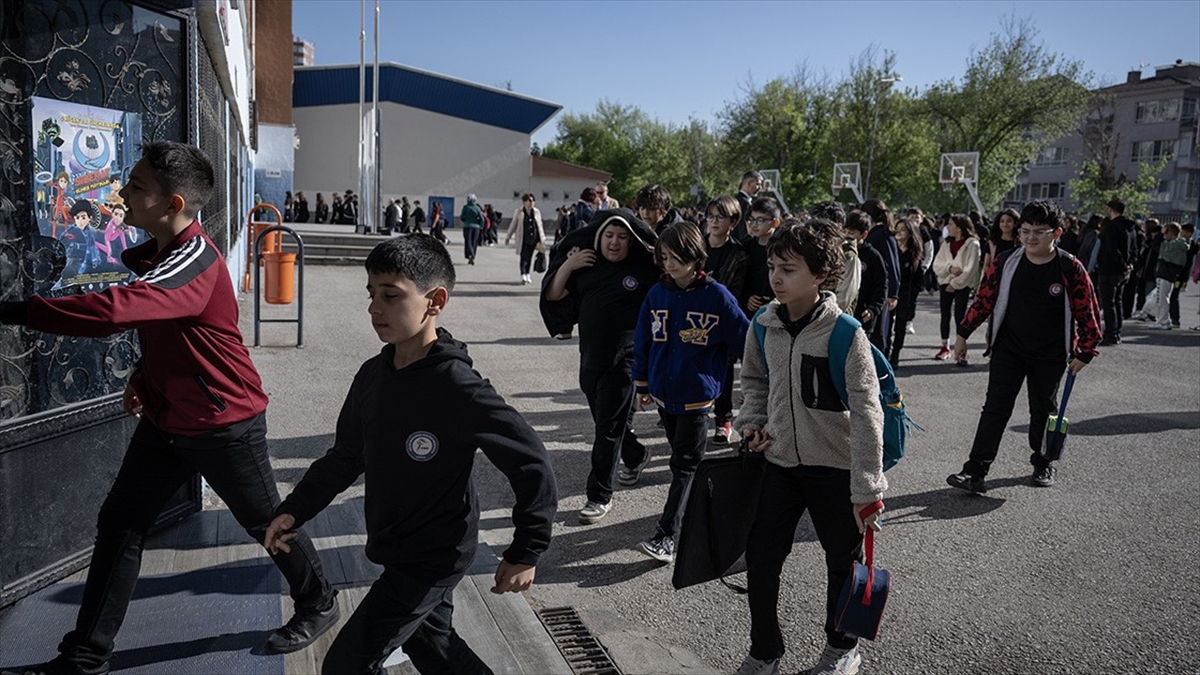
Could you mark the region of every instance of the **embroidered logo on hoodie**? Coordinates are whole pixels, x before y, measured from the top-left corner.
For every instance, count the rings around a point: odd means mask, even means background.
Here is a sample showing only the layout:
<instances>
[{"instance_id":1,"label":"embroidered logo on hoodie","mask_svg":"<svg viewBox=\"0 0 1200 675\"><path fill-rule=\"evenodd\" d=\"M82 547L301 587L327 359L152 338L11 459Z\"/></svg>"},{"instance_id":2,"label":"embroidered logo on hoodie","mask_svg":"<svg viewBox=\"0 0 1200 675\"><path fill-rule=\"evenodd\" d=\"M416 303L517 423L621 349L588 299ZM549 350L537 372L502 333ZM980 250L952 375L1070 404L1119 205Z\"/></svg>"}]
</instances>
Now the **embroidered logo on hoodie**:
<instances>
[{"instance_id":1,"label":"embroidered logo on hoodie","mask_svg":"<svg viewBox=\"0 0 1200 675\"><path fill-rule=\"evenodd\" d=\"M433 434L423 431L418 431L410 435L406 442L406 449L410 457L416 461L422 462L430 460L437 454L439 447L438 439Z\"/></svg>"}]
</instances>

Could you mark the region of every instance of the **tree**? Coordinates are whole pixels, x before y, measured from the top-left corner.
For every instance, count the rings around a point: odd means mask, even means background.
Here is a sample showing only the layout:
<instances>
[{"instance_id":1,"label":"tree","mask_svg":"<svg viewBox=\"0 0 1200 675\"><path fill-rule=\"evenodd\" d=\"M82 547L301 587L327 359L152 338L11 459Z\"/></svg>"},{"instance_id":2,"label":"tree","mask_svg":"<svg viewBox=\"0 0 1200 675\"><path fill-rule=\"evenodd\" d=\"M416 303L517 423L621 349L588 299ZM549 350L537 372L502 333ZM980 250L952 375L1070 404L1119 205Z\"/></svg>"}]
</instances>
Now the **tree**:
<instances>
[{"instance_id":1,"label":"tree","mask_svg":"<svg viewBox=\"0 0 1200 675\"><path fill-rule=\"evenodd\" d=\"M776 169L780 171L780 191L786 201L794 207L809 202L818 194L819 173L825 137L836 113L831 87L827 78L815 78L802 63L790 77L772 80L759 87L752 83L745 86L743 97L728 104L718 115L720 134L723 140L721 161L726 181L721 193L733 192L740 177L748 169Z\"/></svg>"},{"instance_id":2,"label":"tree","mask_svg":"<svg viewBox=\"0 0 1200 675\"><path fill-rule=\"evenodd\" d=\"M570 162L611 173L613 177L609 184L610 193L622 203L631 203L638 189L648 183L658 183L668 190L676 203L683 204L692 202L688 195L697 183L696 171L698 156L711 157L718 155L717 140L704 124L693 121L687 126L667 125L649 117L638 108L601 101L593 114L568 114L559 119L558 136L543 149L544 156ZM709 175L704 178L702 193L714 186L714 177Z\"/></svg>"},{"instance_id":3,"label":"tree","mask_svg":"<svg viewBox=\"0 0 1200 675\"><path fill-rule=\"evenodd\" d=\"M1001 31L992 34L988 45L968 58L967 69L961 81L948 80L935 85L924 95L923 102L936 128L936 137L943 152L980 152L980 175L977 187L982 203L994 206L1011 188L1022 167L1034 158L1041 147L1075 128L1089 95L1083 81L1090 79L1080 62L1049 52L1038 39L1038 32L1031 19L1010 17L1002 22Z\"/></svg>"},{"instance_id":4,"label":"tree","mask_svg":"<svg viewBox=\"0 0 1200 675\"><path fill-rule=\"evenodd\" d=\"M892 80L896 77L896 56L888 51L880 57L874 48L867 48L851 63L849 75L837 85L834 95L834 108L837 112L826 135L822 156L841 162L860 162L862 182L859 189L864 192L870 175L868 198L880 198L892 205L924 203L936 179L938 149L931 126L913 91L899 89ZM843 191L838 197L849 197L849 192Z\"/></svg>"}]
</instances>

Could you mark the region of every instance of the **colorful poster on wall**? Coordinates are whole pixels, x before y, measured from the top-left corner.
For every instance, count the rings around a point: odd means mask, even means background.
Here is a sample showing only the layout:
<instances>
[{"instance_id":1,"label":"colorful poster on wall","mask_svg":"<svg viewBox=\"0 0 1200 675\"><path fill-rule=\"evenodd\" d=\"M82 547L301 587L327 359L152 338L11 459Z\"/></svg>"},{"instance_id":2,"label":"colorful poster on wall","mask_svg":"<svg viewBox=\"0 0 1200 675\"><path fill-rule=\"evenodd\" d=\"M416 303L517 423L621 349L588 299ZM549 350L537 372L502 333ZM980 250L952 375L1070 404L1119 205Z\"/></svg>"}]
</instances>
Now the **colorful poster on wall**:
<instances>
[{"instance_id":1,"label":"colorful poster on wall","mask_svg":"<svg viewBox=\"0 0 1200 675\"><path fill-rule=\"evenodd\" d=\"M40 234L58 240L65 250L66 264L54 288L61 289L71 286L87 291L127 282L131 274L120 261L122 251L146 240L146 233L124 224L125 207L119 192L139 155L135 146L142 139L140 114L33 96L32 127L35 198L34 208Z\"/></svg>"}]
</instances>

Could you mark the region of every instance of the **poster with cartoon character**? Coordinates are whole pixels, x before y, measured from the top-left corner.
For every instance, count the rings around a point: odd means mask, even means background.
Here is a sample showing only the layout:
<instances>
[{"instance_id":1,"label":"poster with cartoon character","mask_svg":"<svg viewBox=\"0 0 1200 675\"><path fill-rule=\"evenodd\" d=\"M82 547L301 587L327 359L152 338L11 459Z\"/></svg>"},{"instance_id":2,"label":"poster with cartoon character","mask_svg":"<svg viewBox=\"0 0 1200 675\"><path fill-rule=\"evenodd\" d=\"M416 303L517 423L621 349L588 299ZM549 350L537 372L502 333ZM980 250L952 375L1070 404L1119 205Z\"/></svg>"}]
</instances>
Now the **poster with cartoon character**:
<instances>
[{"instance_id":1,"label":"poster with cartoon character","mask_svg":"<svg viewBox=\"0 0 1200 675\"><path fill-rule=\"evenodd\" d=\"M145 235L124 223L125 208L119 192L129 171L138 159L136 146L141 140L140 114L33 96L34 210L40 234L58 240L62 245L66 260L61 276L53 288L78 287L83 290L99 290L111 285L127 282L132 274L121 264L120 253L142 241Z\"/></svg>"}]
</instances>

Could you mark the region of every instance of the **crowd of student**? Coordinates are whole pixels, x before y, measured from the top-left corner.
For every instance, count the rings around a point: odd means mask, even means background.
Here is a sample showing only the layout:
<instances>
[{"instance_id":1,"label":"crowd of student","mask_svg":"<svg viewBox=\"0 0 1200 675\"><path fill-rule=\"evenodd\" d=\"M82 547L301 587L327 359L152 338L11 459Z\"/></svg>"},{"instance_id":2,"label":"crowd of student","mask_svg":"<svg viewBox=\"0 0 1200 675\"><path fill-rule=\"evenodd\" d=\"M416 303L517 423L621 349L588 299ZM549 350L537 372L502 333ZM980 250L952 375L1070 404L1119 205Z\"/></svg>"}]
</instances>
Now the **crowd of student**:
<instances>
[{"instance_id":1,"label":"crowd of student","mask_svg":"<svg viewBox=\"0 0 1200 675\"><path fill-rule=\"evenodd\" d=\"M863 558L864 532L878 529L888 482L883 472L884 420L873 349L897 362L916 299L931 269L942 299L943 357L966 363L966 339L987 321L992 362L985 401L968 461L947 483L981 493L1020 388L1029 382L1032 485L1053 485L1053 466L1039 451L1062 373L1079 373L1096 355L1101 339L1099 308L1086 260L1096 259L1102 298L1110 265L1105 241L1116 241L1116 217L1099 229L1099 252L1076 258L1058 246L1065 218L1056 205L1041 200L999 215L985 251L979 219L951 214L933 222L915 209L899 220L877 199L847 213L835 202L819 202L804 213L785 215L776 199L756 196L762 178L750 171L737 195L716 198L703 211L702 225L685 219L660 185L642 187L631 210L590 197L591 217L565 232L551 251L539 303L551 335L579 333L580 381L595 427L581 523L597 523L611 511L618 486L636 486L652 456L631 429L634 406L656 407L670 447L671 484L656 529L636 547L654 560L671 563L692 477L712 440L728 445L735 426L748 452L762 453L767 464L746 551L751 646L737 673L776 674L785 648L779 621L779 581L802 513L809 512L826 558L826 645L811 674L853 675L863 663L857 638L838 629L833 609L853 563ZM265 645L273 654L302 650L339 621L339 607L310 540L299 528L365 475L366 556L384 569L326 652L324 673L375 673L398 646L421 672L491 673L453 629L453 590L475 556L480 511L471 474L477 448L507 476L514 496L512 542L499 561L493 592L521 592L533 583L539 558L548 548L559 501L551 461L538 435L474 368L465 346L437 324L455 284L455 268L445 245L418 232L377 245L366 261L370 321L384 348L358 369L339 415L332 445L281 503L266 450L265 392L237 328L236 300L220 254L194 218L213 190L213 167L199 149L176 143L150 143L121 192L129 221L153 238L121 255L138 280L97 293L0 303L0 323L71 335L102 335L136 328L143 353L123 397L125 410L140 419L117 478L98 516L98 532L76 627L65 636L53 661L4 673L106 673L139 570L144 538L162 506L188 477L199 470L249 534L264 545L292 588L296 614ZM1170 224L1155 254L1159 316L1169 315L1171 293L1187 258ZM525 280L530 256L546 247L532 195L524 195L521 217L512 219ZM461 214L470 262L488 213L471 197ZM849 313L858 320L844 355L830 348L831 336ZM734 362L740 359L742 402L734 414ZM949 347L951 312L957 340Z\"/></svg>"}]
</instances>

